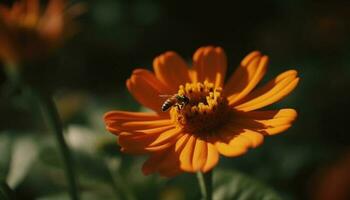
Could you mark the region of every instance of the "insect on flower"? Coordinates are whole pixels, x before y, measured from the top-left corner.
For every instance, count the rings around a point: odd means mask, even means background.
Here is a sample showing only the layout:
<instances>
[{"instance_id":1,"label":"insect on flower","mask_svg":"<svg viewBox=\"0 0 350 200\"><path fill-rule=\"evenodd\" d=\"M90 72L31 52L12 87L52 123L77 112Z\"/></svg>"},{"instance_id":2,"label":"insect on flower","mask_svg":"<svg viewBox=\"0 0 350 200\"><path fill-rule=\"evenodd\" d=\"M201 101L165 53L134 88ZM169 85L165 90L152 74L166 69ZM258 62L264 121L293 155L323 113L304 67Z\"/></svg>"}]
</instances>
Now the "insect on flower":
<instances>
[{"instance_id":1,"label":"insect on flower","mask_svg":"<svg viewBox=\"0 0 350 200\"><path fill-rule=\"evenodd\" d=\"M118 140L122 152L134 154L145 154L150 156L141 169L144 174L158 173L163 176L171 177L184 172L207 172L213 169L218 163L220 155L228 157L236 157L245 154L249 149L257 147L262 144L265 136L278 134L290 128L298 113L290 108L271 110L259 110L284 98L297 86L299 79L296 70L289 70L280 74L265 85L255 88L266 73L268 64L268 57L257 51L253 51L244 58L233 74L225 81L227 66L226 54L221 47L208 46L199 48L193 55L193 66L189 67L185 60L176 53L171 51L162 54L154 59L153 66L154 72L142 69L135 69L126 83L127 88L134 98L144 106L152 109L155 113L143 112L111 111L106 113L104 117L107 130L118 136ZM158 97L161 94L176 94L166 101Z\"/></svg>"},{"instance_id":2,"label":"insect on flower","mask_svg":"<svg viewBox=\"0 0 350 200\"><path fill-rule=\"evenodd\" d=\"M187 96L183 95L176 94L172 95L160 95L160 97L165 97L169 99L165 100L161 108L164 113L166 111L173 106L175 106L180 110L189 103L190 99Z\"/></svg>"}]
</instances>

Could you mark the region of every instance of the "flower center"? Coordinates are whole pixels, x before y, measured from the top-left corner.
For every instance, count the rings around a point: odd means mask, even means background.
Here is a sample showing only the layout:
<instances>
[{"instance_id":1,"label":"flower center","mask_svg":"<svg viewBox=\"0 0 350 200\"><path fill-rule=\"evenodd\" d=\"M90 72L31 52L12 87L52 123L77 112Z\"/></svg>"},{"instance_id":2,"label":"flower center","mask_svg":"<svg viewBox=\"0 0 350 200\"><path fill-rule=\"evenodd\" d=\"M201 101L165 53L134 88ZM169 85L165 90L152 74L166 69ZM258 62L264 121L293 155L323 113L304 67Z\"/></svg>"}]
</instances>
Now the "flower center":
<instances>
[{"instance_id":1,"label":"flower center","mask_svg":"<svg viewBox=\"0 0 350 200\"><path fill-rule=\"evenodd\" d=\"M186 83L185 86L181 84L178 91L178 95L182 95L189 98L189 103L185 105L181 108L175 106L170 110L171 117L176 123L179 126L184 129L185 132L191 133L201 137L205 136L205 137L213 135L225 124L230 117L232 113L228 105L227 99L221 96L222 91L222 87L215 87L214 84L206 81L202 83L199 82L195 83Z\"/></svg>"}]
</instances>

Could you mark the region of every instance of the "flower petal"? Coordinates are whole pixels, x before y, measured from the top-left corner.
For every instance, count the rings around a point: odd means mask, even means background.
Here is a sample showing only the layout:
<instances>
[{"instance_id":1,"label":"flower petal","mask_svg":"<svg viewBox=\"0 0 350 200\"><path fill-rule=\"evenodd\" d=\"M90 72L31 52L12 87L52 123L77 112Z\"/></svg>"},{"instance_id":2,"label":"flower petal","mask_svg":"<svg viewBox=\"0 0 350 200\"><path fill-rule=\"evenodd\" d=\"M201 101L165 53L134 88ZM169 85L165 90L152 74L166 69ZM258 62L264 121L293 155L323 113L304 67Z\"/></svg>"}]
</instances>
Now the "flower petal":
<instances>
[{"instance_id":1,"label":"flower petal","mask_svg":"<svg viewBox=\"0 0 350 200\"><path fill-rule=\"evenodd\" d=\"M164 102L164 99L160 98L159 95L165 94L169 94L170 90L161 82L150 72L147 70L137 69L139 70L134 70L133 74L132 74L130 79L128 79L126 83L129 91L137 100L139 102L146 107L147 107L163 115L167 113L161 113L161 107Z\"/></svg>"},{"instance_id":2,"label":"flower petal","mask_svg":"<svg viewBox=\"0 0 350 200\"><path fill-rule=\"evenodd\" d=\"M243 154L247 152L247 147L242 146L239 142L238 140L243 140L241 139L236 139L241 137L236 137L235 145L233 144L228 144L224 142L220 141L215 142L215 144L214 144L220 154L221 154L228 157L235 157Z\"/></svg>"},{"instance_id":3,"label":"flower petal","mask_svg":"<svg viewBox=\"0 0 350 200\"><path fill-rule=\"evenodd\" d=\"M181 137L181 130L171 127L166 127L164 128L152 129L155 130L151 133L149 132L146 134L142 134L138 133L134 134L120 134L119 139L119 143L122 147L124 152L131 153L144 153L158 151L165 149L176 143L177 139Z\"/></svg>"},{"instance_id":4,"label":"flower petal","mask_svg":"<svg viewBox=\"0 0 350 200\"><path fill-rule=\"evenodd\" d=\"M179 173L183 171L180 166L181 166L179 158L181 152L189 138L189 135L187 134L183 134L185 135L182 135L173 147L166 159L161 163L160 164L158 170L161 175L166 177L170 177L174 176Z\"/></svg>"},{"instance_id":5,"label":"flower petal","mask_svg":"<svg viewBox=\"0 0 350 200\"><path fill-rule=\"evenodd\" d=\"M123 123L130 122L134 122L139 121L137 122L153 121L157 121L165 118L163 118L153 113L136 112L116 111L109 111L111 112L107 112L104 116L104 120L106 125L106 129L111 132L115 134L119 134L120 132L124 130L125 131L127 127L123 127Z\"/></svg>"},{"instance_id":6,"label":"flower petal","mask_svg":"<svg viewBox=\"0 0 350 200\"><path fill-rule=\"evenodd\" d=\"M174 151L174 149L171 149L166 158L160 163L159 164L158 171L161 176L170 178L182 172L183 172L180 168L179 155L178 155L179 153Z\"/></svg>"},{"instance_id":7,"label":"flower petal","mask_svg":"<svg viewBox=\"0 0 350 200\"><path fill-rule=\"evenodd\" d=\"M192 163L193 171L199 171L205 164L207 160L207 151L208 153L207 146L207 142L199 138L197 138L196 141L193 154Z\"/></svg>"},{"instance_id":8,"label":"flower petal","mask_svg":"<svg viewBox=\"0 0 350 200\"><path fill-rule=\"evenodd\" d=\"M219 160L219 154L216 148L213 144L209 143L207 143L207 158L206 162L202 168L202 172L207 172L217 165L217 164Z\"/></svg>"},{"instance_id":9,"label":"flower petal","mask_svg":"<svg viewBox=\"0 0 350 200\"><path fill-rule=\"evenodd\" d=\"M295 70L290 70L281 74L264 86L254 91L241 101L235 108L236 109L242 111L250 111L258 109L267 106L280 100L286 96L297 86L299 79ZM229 105L232 105L231 101Z\"/></svg>"},{"instance_id":10,"label":"flower petal","mask_svg":"<svg viewBox=\"0 0 350 200\"><path fill-rule=\"evenodd\" d=\"M170 51L169 51L155 58L153 62L153 66L155 74L156 77L164 84L169 87L171 91L169 94L175 94L179 88L180 85L184 85L185 83L190 82L189 69L186 63L177 53Z\"/></svg>"},{"instance_id":11,"label":"flower petal","mask_svg":"<svg viewBox=\"0 0 350 200\"><path fill-rule=\"evenodd\" d=\"M262 111L253 111L244 113L244 112L240 113L235 121L238 125L261 133L266 135L273 135L279 133L288 129L297 116L297 112L293 109L280 109L282 110Z\"/></svg>"},{"instance_id":12,"label":"flower petal","mask_svg":"<svg viewBox=\"0 0 350 200\"><path fill-rule=\"evenodd\" d=\"M173 128L175 129L170 129L170 130L163 133L159 135L160 136L149 145L152 146L156 146L166 143L171 142L175 138L181 134L182 130L181 128ZM176 143L176 140L175 141Z\"/></svg>"},{"instance_id":13,"label":"flower petal","mask_svg":"<svg viewBox=\"0 0 350 200\"><path fill-rule=\"evenodd\" d=\"M251 147L255 148L259 146L263 143L264 138L263 134L250 130L245 129L241 134L240 132L240 136L242 136L248 139L251 143Z\"/></svg>"},{"instance_id":14,"label":"flower petal","mask_svg":"<svg viewBox=\"0 0 350 200\"><path fill-rule=\"evenodd\" d=\"M25 2L25 9L22 14L24 14L23 17L22 21L23 25L31 27L35 26L39 17L39 1L37 0L28 0L26 1Z\"/></svg>"},{"instance_id":15,"label":"flower petal","mask_svg":"<svg viewBox=\"0 0 350 200\"><path fill-rule=\"evenodd\" d=\"M185 171L189 172L193 172L193 167L192 162L193 158L194 148L196 143L196 139L195 136L191 135L188 140L185 144L185 145L180 154L179 161L180 159L180 168Z\"/></svg>"},{"instance_id":16,"label":"flower petal","mask_svg":"<svg viewBox=\"0 0 350 200\"><path fill-rule=\"evenodd\" d=\"M146 175L153 173L158 171L162 176L170 177L175 175L182 171L180 168L180 164L179 157L181 152L185 145L188 140L189 136L188 134L185 134L178 139L175 145L165 150L157 152L152 153L152 154L149 159L145 162L142 168L143 173Z\"/></svg>"},{"instance_id":17,"label":"flower petal","mask_svg":"<svg viewBox=\"0 0 350 200\"><path fill-rule=\"evenodd\" d=\"M139 121L129 121L125 122L121 121L109 121L106 127L109 132L119 135L122 132L136 131L140 130L151 129L160 127L164 127L173 126L173 124L171 120L167 120L161 119L163 120L159 120Z\"/></svg>"},{"instance_id":18,"label":"flower petal","mask_svg":"<svg viewBox=\"0 0 350 200\"><path fill-rule=\"evenodd\" d=\"M104 120L105 122L112 121L117 121L115 120L124 121L137 121L156 120L162 118L154 113L138 112L120 111L111 111L104 114Z\"/></svg>"},{"instance_id":19,"label":"flower petal","mask_svg":"<svg viewBox=\"0 0 350 200\"><path fill-rule=\"evenodd\" d=\"M161 120L143 121L137 121L125 122L121 124L120 125L119 129L124 131L133 130L142 130L156 128L160 127L169 126L173 125L173 122L169 119L161 119Z\"/></svg>"},{"instance_id":20,"label":"flower petal","mask_svg":"<svg viewBox=\"0 0 350 200\"><path fill-rule=\"evenodd\" d=\"M256 51L251 53L245 57L236 71L230 78L228 82L225 87L224 92L228 97L230 105L232 105L236 102L243 98L251 92L263 77L266 71L268 63L268 57L260 54L261 53Z\"/></svg>"},{"instance_id":21,"label":"flower petal","mask_svg":"<svg viewBox=\"0 0 350 200\"><path fill-rule=\"evenodd\" d=\"M54 41L58 39L62 34L64 27L64 12L65 2L62 0L50 0L45 11L44 15L40 18L39 31L42 36L43 37L49 40Z\"/></svg>"},{"instance_id":22,"label":"flower petal","mask_svg":"<svg viewBox=\"0 0 350 200\"><path fill-rule=\"evenodd\" d=\"M170 147L168 150L164 151L160 151L152 153L151 155L146 161L143 165L142 167L142 171L144 175L148 175L154 173L158 168L160 162L166 158L170 150Z\"/></svg>"},{"instance_id":23,"label":"flower petal","mask_svg":"<svg viewBox=\"0 0 350 200\"><path fill-rule=\"evenodd\" d=\"M210 82L215 83L215 86L222 86L224 81L227 67L227 60L226 55L223 49L219 47L207 46L209 47L202 47L198 49L195 53L193 57L193 68L196 72L196 76L193 82L204 82L206 79Z\"/></svg>"}]
</instances>

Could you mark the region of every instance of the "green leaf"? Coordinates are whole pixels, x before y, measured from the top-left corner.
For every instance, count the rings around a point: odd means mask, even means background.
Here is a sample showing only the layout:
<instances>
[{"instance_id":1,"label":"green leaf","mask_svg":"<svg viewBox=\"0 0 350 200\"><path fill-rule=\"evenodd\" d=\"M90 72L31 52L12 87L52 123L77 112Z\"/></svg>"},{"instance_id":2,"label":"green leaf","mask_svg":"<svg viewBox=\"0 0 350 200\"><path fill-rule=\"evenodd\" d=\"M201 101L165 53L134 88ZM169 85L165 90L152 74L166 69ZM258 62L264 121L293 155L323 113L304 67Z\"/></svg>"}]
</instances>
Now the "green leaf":
<instances>
[{"instance_id":1,"label":"green leaf","mask_svg":"<svg viewBox=\"0 0 350 200\"><path fill-rule=\"evenodd\" d=\"M281 198L275 191L256 180L249 177L236 171L231 171L219 170L214 172L214 199L217 200L223 199L246 200L256 199L261 200L281 200Z\"/></svg>"},{"instance_id":2,"label":"green leaf","mask_svg":"<svg viewBox=\"0 0 350 200\"><path fill-rule=\"evenodd\" d=\"M14 194L13 192L5 182L1 181L0 182L0 199L3 200L10 200L14 199Z\"/></svg>"}]
</instances>

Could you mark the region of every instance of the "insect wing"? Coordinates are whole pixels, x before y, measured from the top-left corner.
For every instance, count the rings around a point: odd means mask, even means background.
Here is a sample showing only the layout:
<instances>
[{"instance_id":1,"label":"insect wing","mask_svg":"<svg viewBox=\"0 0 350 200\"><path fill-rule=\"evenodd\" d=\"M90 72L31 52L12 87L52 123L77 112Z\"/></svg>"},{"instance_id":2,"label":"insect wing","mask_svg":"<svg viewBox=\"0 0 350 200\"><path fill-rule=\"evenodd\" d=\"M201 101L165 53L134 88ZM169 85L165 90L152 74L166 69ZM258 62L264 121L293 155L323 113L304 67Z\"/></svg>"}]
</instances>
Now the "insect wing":
<instances>
[{"instance_id":1,"label":"insect wing","mask_svg":"<svg viewBox=\"0 0 350 200\"><path fill-rule=\"evenodd\" d=\"M170 98L174 95L159 95L159 97L164 98Z\"/></svg>"}]
</instances>

